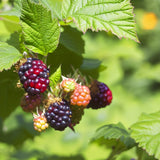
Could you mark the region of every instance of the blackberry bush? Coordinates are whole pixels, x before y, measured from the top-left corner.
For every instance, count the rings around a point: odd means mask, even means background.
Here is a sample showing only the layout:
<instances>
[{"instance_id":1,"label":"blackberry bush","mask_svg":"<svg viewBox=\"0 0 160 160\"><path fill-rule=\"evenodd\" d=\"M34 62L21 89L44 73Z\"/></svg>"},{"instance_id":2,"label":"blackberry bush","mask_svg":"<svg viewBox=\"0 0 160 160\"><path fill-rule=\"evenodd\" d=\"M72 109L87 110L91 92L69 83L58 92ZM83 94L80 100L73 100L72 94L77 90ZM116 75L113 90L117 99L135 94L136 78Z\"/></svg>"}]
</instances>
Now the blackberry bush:
<instances>
[{"instance_id":1,"label":"blackberry bush","mask_svg":"<svg viewBox=\"0 0 160 160\"><path fill-rule=\"evenodd\" d=\"M91 94L91 100L88 106L86 107L88 108L97 109L102 108L108 105L112 102L112 93L111 91L106 84L103 83L95 80L96 81L93 81L90 88Z\"/></svg>"},{"instance_id":2,"label":"blackberry bush","mask_svg":"<svg viewBox=\"0 0 160 160\"><path fill-rule=\"evenodd\" d=\"M47 111L46 111L45 115L47 119L47 121L50 125L50 126L56 130L58 130L63 131L66 127L70 127L71 123L71 119L72 113L68 104L65 100L61 100L63 101L53 103L49 106Z\"/></svg>"},{"instance_id":3,"label":"blackberry bush","mask_svg":"<svg viewBox=\"0 0 160 160\"><path fill-rule=\"evenodd\" d=\"M46 65L41 60L34 58L28 58L26 62L22 65L21 66L18 73L20 78L21 83L22 83L25 90L28 94L33 95L37 94L42 93L46 90L49 84L49 70Z\"/></svg>"}]
</instances>

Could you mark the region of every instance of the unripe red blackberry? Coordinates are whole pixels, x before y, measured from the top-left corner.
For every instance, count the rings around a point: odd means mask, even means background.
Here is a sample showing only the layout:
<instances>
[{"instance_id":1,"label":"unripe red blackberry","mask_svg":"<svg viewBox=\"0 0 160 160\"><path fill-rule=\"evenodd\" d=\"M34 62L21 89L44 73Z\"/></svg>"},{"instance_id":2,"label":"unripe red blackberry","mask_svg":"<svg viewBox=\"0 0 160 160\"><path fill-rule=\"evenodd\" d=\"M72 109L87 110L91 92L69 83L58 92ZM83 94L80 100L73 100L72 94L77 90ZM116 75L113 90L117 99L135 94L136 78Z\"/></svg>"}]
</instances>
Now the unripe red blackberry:
<instances>
[{"instance_id":1,"label":"unripe red blackberry","mask_svg":"<svg viewBox=\"0 0 160 160\"><path fill-rule=\"evenodd\" d=\"M51 125L50 126L56 130L58 130L63 131L65 128L70 126L71 124L71 119L72 113L68 104L66 101L62 100L61 102L56 102L49 105L51 106L49 106L47 111L45 113L45 117L47 118L47 122Z\"/></svg>"},{"instance_id":2,"label":"unripe red blackberry","mask_svg":"<svg viewBox=\"0 0 160 160\"><path fill-rule=\"evenodd\" d=\"M91 99L90 92L89 88L87 86L83 86L79 84L76 84L75 90L71 93L70 100L71 105L73 105L80 106L85 108L89 103Z\"/></svg>"},{"instance_id":3,"label":"unripe red blackberry","mask_svg":"<svg viewBox=\"0 0 160 160\"><path fill-rule=\"evenodd\" d=\"M70 78L66 78L61 82L61 86L65 93L66 92L67 93L73 91L75 89L76 83L74 79Z\"/></svg>"},{"instance_id":4,"label":"unripe red blackberry","mask_svg":"<svg viewBox=\"0 0 160 160\"><path fill-rule=\"evenodd\" d=\"M102 108L108 105L112 102L112 93L110 89L109 89L107 85L101 82L99 82L95 80L91 85L90 89L91 93L91 100L88 106L86 107L88 108L97 109Z\"/></svg>"},{"instance_id":5,"label":"unripe red blackberry","mask_svg":"<svg viewBox=\"0 0 160 160\"><path fill-rule=\"evenodd\" d=\"M70 108L72 112L71 122L72 126L74 126L80 123L81 120L83 115L84 115L84 108L79 106L70 106Z\"/></svg>"},{"instance_id":6,"label":"unripe red blackberry","mask_svg":"<svg viewBox=\"0 0 160 160\"><path fill-rule=\"evenodd\" d=\"M39 132L40 132L48 128L48 124L46 118L43 114L37 115L34 114L34 120L33 118L34 124L34 129L38 131Z\"/></svg>"},{"instance_id":7,"label":"unripe red blackberry","mask_svg":"<svg viewBox=\"0 0 160 160\"><path fill-rule=\"evenodd\" d=\"M22 83L25 90L29 94L33 95L37 94L42 93L46 90L49 84L49 70L46 65L41 60L34 58L28 58L26 62L22 65L21 66L18 73L20 78L21 83Z\"/></svg>"},{"instance_id":8,"label":"unripe red blackberry","mask_svg":"<svg viewBox=\"0 0 160 160\"><path fill-rule=\"evenodd\" d=\"M43 96L41 94L33 95L28 95L28 94L24 96L21 101L21 105L22 109L26 112L30 112L34 111L36 107L38 107L41 103L43 99Z\"/></svg>"}]
</instances>

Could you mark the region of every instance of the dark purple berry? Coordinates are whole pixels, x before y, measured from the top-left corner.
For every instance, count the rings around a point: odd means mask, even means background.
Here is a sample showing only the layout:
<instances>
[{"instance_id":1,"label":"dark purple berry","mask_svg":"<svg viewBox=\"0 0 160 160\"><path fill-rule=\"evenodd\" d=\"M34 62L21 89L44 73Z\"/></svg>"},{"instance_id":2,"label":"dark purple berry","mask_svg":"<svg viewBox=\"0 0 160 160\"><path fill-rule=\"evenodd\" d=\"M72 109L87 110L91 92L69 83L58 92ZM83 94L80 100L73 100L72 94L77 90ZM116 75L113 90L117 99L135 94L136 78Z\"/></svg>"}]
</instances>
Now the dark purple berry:
<instances>
[{"instance_id":1,"label":"dark purple berry","mask_svg":"<svg viewBox=\"0 0 160 160\"><path fill-rule=\"evenodd\" d=\"M56 102L52 104L51 103L49 107L48 108L48 109L45 114L47 121L50 125L50 126L56 130L58 130L62 131L67 127L71 125L71 119L72 113L69 106L68 107L68 103L66 101L62 101L60 102Z\"/></svg>"},{"instance_id":2,"label":"dark purple berry","mask_svg":"<svg viewBox=\"0 0 160 160\"><path fill-rule=\"evenodd\" d=\"M88 106L86 107L89 108L96 109L103 108L108 105L112 102L112 93L110 89L109 89L107 85L101 82L99 82L95 80L96 81L93 81L90 88L91 94L91 100Z\"/></svg>"},{"instance_id":3,"label":"dark purple berry","mask_svg":"<svg viewBox=\"0 0 160 160\"><path fill-rule=\"evenodd\" d=\"M35 95L31 96L33 95L26 95L22 98L21 102L21 106L24 111L26 112L30 112L34 111L36 107L38 107L41 103L43 99L43 96L40 94Z\"/></svg>"},{"instance_id":4,"label":"dark purple berry","mask_svg":"<svg viewBox=\"0 0 160 160\"><path fill-rule=\"evenodd\" d=\"M21 66L18 73L20 78L21 83L22 83L24 88L28 94L34 95L36 94L43 93L47 88L49 84L49 70L45 64L40 60L35 58L28 58L26 62Z\"/></svg>"}]
</instances>

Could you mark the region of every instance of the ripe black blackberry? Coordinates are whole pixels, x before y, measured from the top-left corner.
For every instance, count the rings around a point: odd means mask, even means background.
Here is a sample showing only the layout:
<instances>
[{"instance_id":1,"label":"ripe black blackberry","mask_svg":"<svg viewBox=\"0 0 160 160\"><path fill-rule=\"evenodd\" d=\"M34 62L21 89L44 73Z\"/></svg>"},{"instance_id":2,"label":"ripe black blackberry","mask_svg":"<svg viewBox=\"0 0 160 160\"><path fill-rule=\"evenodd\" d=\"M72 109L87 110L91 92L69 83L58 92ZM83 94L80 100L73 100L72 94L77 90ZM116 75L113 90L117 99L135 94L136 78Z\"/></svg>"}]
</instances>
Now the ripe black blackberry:
<instances>
[{"instance_id":1,"label":"ripe black blackberry","mask_svg":"<svg viewBox=\"0 0 160 160\"><path fill-rule=\"evenodd\" d=\"M47 122L51 125L50 126L56 130L58 130L63 131L65 128L70 126L71 124L71 119L72 113L68 104L66 101L62 100L61 102L56 102L49 105L51 106L49 106L47 111L45 113L45 117L47 118Z\"/></svg>"},{"instance_id":2,"label":"ripe black blackberry","mask_svg":"<svg viewBox=\"0 0 160 160\"><path fill-rule=\"evenodd\" d=\"M30 112L35 111L36 107L40 106L40 104L41 104L43 99L43 95L39 94L35 95L28 95L28 94L24 96L21 101L21 105L22 109L26 112Z\"/></svg>"},{"instance_id":3,"label":"ripe black blackberry","mask_svg":"<svg viewBox=\"0 0 160 160\"><path fill-rule=\"evenodd\" d=\"M86 107L88 108L97 109L102 108L108 105L112 102L112 93L111 91L106 84L103 83L95 80L96 81L93 81L90 88L91 94L91 100L88 106Z\"/></svg>"},{"instance_id":4,"label":"ripe black blackberry","mask_svg":"<svg viewBox=\"0 0 160 160\"><path fill-rule=\"evenodd\" d=\"M34 58L28 58L26 62L22 65L21 65L18 73L20 78L21 83L22 83L25 90L29 94L33 95L37 94L42 93L46 90L49 84L49 70L46 65L41 60Z\"/></svg>"}]
</instances>

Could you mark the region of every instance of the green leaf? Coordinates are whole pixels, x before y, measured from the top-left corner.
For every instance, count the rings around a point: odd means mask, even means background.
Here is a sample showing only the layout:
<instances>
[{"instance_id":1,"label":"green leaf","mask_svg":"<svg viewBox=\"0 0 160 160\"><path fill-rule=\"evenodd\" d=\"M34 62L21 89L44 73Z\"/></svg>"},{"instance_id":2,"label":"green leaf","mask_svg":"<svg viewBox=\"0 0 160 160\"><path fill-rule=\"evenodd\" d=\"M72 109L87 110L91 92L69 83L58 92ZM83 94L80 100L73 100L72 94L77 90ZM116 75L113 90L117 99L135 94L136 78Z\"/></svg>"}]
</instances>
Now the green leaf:
<instances>
[{"instance_id":1,"label":"green leaf","mask_svg":"<svg viewBox=\"0 0 160 160\"><path fill-rule=\"evenodd\" d=\"M9 32L19 31L21 28L20 24L19 23L19 17L18 17L11 13L4 13L6 12L2 13L1 12L0 17L1 19L5 25L5 26Z\"/></svg>"},{"instance_id":2,"label":"green leaf","mask_svg":"<svg viewBox=\"0 0 160 160\"><path fill-rule=\"evenodd\" d=\"M141 147L146 150L146 151L149 155L153 155L156 157L154 158L160 159L160 112L155 112L157 113L147 114L142 114L139 119L139 121L131 126L132 131L131 135L133 139L134 138L137 143L139 143L139 147Z\"/></svg>"},{"instance_id":3,"label":"green leaf","mask_svg":"<svg viewBox=\"0 0 160 160\"><path fill-rule=\"evenodd\" d=\"M17 61L21 59L22 55L23 54L20 54L18 50L12 46L8 45L7 43L1 42L0 43L0 71L4 70L5 69L10 69L12 65L16 63Z\"/></svg>"},{"instance_id":4,"label":"green leaf","mask_svg":"<svg viewBox=\"0 0 160 160\"><path fill-rule=\"evenodd\" d=\"M82 60L83 58L81 54L77 54L74 52L70 50L66 47L63 45L59 44L56 50L55 50L54 54L49 54L48 58L47 59L47 64L51 66L50 69L50 73L52 73L56 70L53 69L60 67L58 66L61 65L62 74L65 76L66 76L72 72L73 72L73 68L79 68L82 63Z\"/></svg>"},{"instance_id":5,"label":"green leaf","mask_svg":"<svg viewBox=\"0 0 160 160\"><path fill-rule=\"evenodd\" d=\"M52 13L52 15L55 19L56 18L62 19L61 11L62 5L62 0L41 0L41 2L47 6L47 7L51 9Z\"/></svg>"},{"instance_id":6,"label":"green leaf","mask_svg":"<svg viewBox=\"0 0 160 160\"><path fill-rule=\"evenodd\" d=\"M52 20L51 11L46 8L41 4L37 3L33 3L29 0L22 0L21 22L22 26L22 30L24 35L25 43L26 47L30 50L37 53L41 54L45 56L49 53L53 52L57 47L59 41L60 31L60 27L56 18Z\"/></svg>"},{"instance_id":7,"label":"green leaf","mask_svg":"<svg viewBox=\"0 0 160 160\"><path fill-rule=\"evenodd\" d=\"M85 59L84 58L83 63L80 68L80 69L85 70L89 70L98 69L100 67L101 63L101 61L97 59Z\"/></svg>"},{"instance_id":8,"label":"green leaf","mask_svg":"<svg viewBox=\"0 0 160 160\"><path fill-rule=\"evenodd\" d=\"M98 129L97 130L95 134L92 139L92 142L96 142L101 145L103 144L104 145L108 148L118 147L114 150L117 150L117 152L121 152L125 150L127 150L135 146L135 143L133 139L131 138L129 133L121 123L117 123L119 124L112 124L103 126Z\"/></svg>"},{"instance_id":9,"label":"green leaf","mask_svg":"<svg viewBox=\"0 0 160 160\"><path fill-rule=\"evenodd\" d=\"M18 81L18 74L14 72L12 71L14 70L8 70L10 71L6 71L0 72L0 103L1 103L0 107L1 113L0 111L0 116L3 120L4 119L9 116L20 103L20 100L22 96L23 92L23 90L17 88L16 84Z\"/></svg>"},{"instance_id":10,"label":"green leaf","mask_svg":"<svg viewBox=\"0 0 160 160\"><path fill-rule=\"evenodd\" d=\"M64 30L61 34L60 41L61 44L71 51L77 54L83 54L85 52L84 49L84 40L82 38L82 33L80 32L76 29L69 26L65 26L64 28L63 26Z\"/></svg>"},{"instance_id":11,"label":"green leaf","mask_svg":"<svg viewBox=\"0 0 160 160\"><path fill-rule=\"evenodd\" d=\"M50 85L53 90L54 87L59 81L61 77L61 66L59 66L59 68L51 75L49 79L50 79Z\"/></svg>"},{"instance_id":12,"label":"green leaf","mask_svg":"<svg viewBox=\"0 0 160 160\"><path fill-rule=\"evenodd\" d=\"M65 20L72 18L78 27L78 28L84 32L88 29L92 29L92 31L104 30L105 31L112 31L112 33L116 35L120 38L124 37L138 41L135 30L135 25L133 12L133 8L129 0L64 0L62 6L62 15Z\"/></svg>"}]
</instances>

